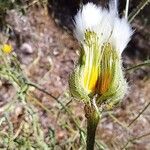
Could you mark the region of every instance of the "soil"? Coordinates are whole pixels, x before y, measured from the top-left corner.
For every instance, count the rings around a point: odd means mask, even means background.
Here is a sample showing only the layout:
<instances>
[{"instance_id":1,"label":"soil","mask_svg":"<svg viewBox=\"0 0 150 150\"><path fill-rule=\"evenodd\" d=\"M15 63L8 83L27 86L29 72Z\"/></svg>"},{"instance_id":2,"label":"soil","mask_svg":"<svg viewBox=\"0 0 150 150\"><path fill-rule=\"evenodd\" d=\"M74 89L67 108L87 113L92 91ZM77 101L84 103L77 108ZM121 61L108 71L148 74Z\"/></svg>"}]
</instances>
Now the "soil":
<instances>
[{"instance_id":1,"label":"soil","mask_svg":"<svg viewBox=\"0 0 150 150\"><path fill-rule=\"evenodd\" d=\"M78 57L79 44L73 36L71 32L73 28L71 21L69 19L64 23L54 14L55 12L48 11L46 7L36 6L32 6L27 10L25 15L23 15L19 12L15 10L10 10L6 18L7 23L11 26L12 30L10 34L9 42L13 45L15 51L22 65L23 71L30 80L37 83L56 97L66 94L68 90L68 78L73 69ZM141 67L143 68L128 72L125 75L128 81L129 87L128 92L126 96L119 106L116 107L112 113L120 122L120 123L113 119L108 113L104 114L98 127L97 132L97 139L102 141L107 144L110 150L120 150L127 141L129 139L136 138L148 133L150 133L150 108L149 106L140 117L127 129L123 126L127 126L141 111L150 101L150 96L149 92L150 88L150 68L146 67ZM150 53L149 49L150 45L150 41L149 37L150 25L144 24L142 19L139 16L132 24L133 28L136 29L132 39L127 48L122 55L123 59L124 67L127 68L135 65L150 57ZM47 114L41 107L37 106L42 127L45 133L45 138L48 133L48 129L51 128L55 129L57 144L60 145L71 136L69 129L64 129L61 125L62 120L66 120L67 124L69 122L70 126L75 129L73 122L69 117L69 120L65 113L61 115L61 119L54 113L55 107L58 107L53 99L48 97L41 92L36 91L35 94L42 104L52 111L51 114ZM0 88L0 106L4 106L8 102L9 102L14 95L15 89L6 81L2 80ZM128 147L129 150L150 150L150 135L131 142ZM69 106L76 117L80 119L85 127L85 118L83 112L83 104L75 100L73 100ZM65 26L69 24L67 31L61 25ZM66 100L60 98L62 102L69 100L68 96ZM76 145L76 149L79 149L80 145ZM59 25L54 22L60 22ZM67 149L66 147L61 149Z\"/></svg>"}]
</instances>

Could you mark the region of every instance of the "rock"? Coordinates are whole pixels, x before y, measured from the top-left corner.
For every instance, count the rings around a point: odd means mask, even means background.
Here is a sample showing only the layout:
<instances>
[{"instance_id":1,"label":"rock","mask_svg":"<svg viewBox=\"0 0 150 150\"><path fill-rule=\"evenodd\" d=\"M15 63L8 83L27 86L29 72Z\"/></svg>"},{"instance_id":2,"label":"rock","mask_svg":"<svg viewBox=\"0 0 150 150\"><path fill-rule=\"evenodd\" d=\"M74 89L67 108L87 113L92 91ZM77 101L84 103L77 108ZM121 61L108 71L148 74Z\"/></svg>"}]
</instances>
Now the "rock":
<instances>
[{"instance_id":1,"label":"rock","mask_svg":"<svg viewBox=\"0 0 150 150\"><path fill-rule=\"evenodd\" d=\"M24 53L27 54L32 54L34 51L31 46L31 45L27 43L23 43L21 46L20 50Z\"/></svg>"}]
</instances>

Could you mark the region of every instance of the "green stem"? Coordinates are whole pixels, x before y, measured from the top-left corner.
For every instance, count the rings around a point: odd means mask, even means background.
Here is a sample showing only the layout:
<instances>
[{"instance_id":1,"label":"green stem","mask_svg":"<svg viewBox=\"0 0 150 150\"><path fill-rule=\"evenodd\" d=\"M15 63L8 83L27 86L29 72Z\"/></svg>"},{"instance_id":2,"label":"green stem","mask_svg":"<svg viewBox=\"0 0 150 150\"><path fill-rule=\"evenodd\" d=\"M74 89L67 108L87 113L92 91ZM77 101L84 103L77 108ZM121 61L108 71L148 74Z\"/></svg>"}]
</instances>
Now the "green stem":
<instances>
[{"instance_id":1,"label":"green stem","mask_svg":"<svg viewBox=\"0 0 150 150\"><path fill-rule=\"evenodd\" d=\"M144 66L150 66L150 60L148 60L140 64L134 66L130 68L128 68L125 70L126 72L138 69Z\"/></svg>"},{"instance_id":2,"label":"green stem","mask_svg":"<svg viewBox=\"0 0 150 150\"><path fill-rule=\"evenodd\" d=\"M87 145L86 150L94 150L95 137L96 129L100 119L100 117L98 113L95 109L94 107L86 106L85 107L85 112L87 119Z\"/></svg>"}]
</instances>

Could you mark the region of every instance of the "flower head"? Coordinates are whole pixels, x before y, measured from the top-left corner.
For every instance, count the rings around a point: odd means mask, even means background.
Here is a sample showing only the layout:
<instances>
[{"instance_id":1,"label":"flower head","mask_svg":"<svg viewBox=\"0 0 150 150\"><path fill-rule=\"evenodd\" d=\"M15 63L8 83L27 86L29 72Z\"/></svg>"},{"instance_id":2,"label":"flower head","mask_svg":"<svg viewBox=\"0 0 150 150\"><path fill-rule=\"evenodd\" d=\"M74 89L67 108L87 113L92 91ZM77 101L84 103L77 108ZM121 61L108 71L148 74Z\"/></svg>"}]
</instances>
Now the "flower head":
<instances>
[{"instance_id":1,"label":"flower head","mask_svg":"<svg viewBox=\"0 0 150 150\"><path fill-rule=\"evenodd\" d=\"M11 45L7 44L4 44L2 48L2 51L7 54L11 53L13 49Z\"/></svg>"},{"instance_id":2,"label":"flower head","mask_svg":"<svg viewBox=\"0 0 150 150\"><path fill-rule=\"evenodd\" d=\"M111 0L109 6L109 10L102 8L97 6L92 3L88 3L81 8L75 17L75 34L78 40L81 44L81 49L80 58L76 67L70 78L69 84L71 93L74 97L82 99L86 101L90 101L93 97L97 96L96 100L97 104L101 104L103 101L107 101L108 103L113 102L115 103L123 97L125 93L127 88L127 84L124 78L122 69L121 54L124 49L129 41L132 34L132 31L127 21L123 18L119 19L117 11L117 0Z\"/></svg>"}]
</instances>

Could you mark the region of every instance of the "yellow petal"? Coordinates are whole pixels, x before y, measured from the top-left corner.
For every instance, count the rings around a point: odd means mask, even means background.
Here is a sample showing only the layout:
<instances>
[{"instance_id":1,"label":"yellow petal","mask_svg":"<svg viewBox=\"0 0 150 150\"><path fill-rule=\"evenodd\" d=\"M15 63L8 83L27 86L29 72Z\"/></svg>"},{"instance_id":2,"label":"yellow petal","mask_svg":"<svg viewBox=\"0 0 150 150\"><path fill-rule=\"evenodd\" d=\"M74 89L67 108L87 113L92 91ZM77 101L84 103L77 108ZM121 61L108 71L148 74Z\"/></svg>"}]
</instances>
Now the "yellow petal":
<instances>
[{"instance_id":1,"label":"yellow petal","mask_svg":"<svg viewBox=\"0 0 150 150\"><path fill-rule=\"evenodd\" d=\"M12 47L12 46L8 44L4 44L2 48L2 51L7 54L11 53L13 48Z\"/></svg>"},{"instance_id":2,"label":"yellow petal","mask_svg":"<svg viewBox=\"0 0 150 150\"><path fill-rule=\"evenodd\" d=\"M96 90L96 86L98 78L98 68L93 66L91 69L91 70L86 69L84 73L84 85L88 92L95 92Z\"/></svg>"}]
</instances>

